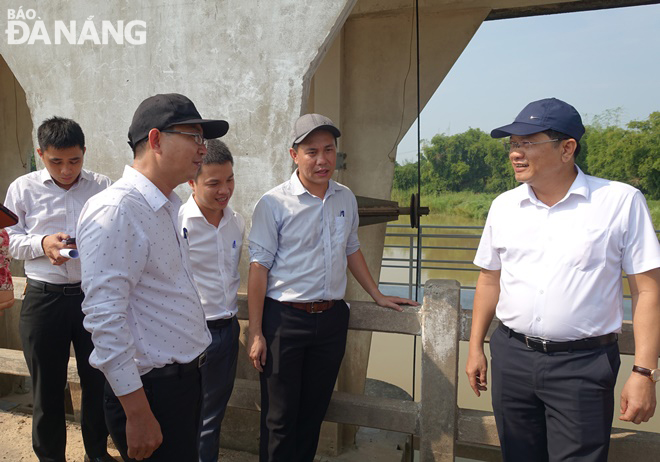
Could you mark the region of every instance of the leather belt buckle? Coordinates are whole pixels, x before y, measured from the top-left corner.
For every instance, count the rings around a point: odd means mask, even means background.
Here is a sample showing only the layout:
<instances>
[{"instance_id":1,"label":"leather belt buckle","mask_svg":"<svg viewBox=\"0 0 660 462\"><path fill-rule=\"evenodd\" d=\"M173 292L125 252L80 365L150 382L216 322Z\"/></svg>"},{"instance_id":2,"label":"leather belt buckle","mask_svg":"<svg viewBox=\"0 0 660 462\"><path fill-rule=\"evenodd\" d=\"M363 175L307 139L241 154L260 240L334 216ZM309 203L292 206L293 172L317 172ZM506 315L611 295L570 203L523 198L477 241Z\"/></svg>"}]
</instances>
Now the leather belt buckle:
<instances>
[{"instance_id":1,"label":"leather belt buckle","mask_svg":"<svg viewBox=\"0 0 660 462\"><path fill-rule=\"evenodd\" d=\"M321 312L322 311L317 311L315 304L317 302L311 302L310 305L309 311L307 312L316 314Z\"/></svg>"},{"instance_id":2,"label":"leather belt buckle","mask_svg":"<svg viewBox=\"0 0 660 462\"><path fill-rule=\"evenodd\" d=\"M547 354L548 350L548 341L544 339L527 336L525 336L525 345L530 349L537 351L541 351Z\"/></svg>"},{"instance_id":3,"label":"leather belt buckle","mask_svg":"<svg viewBox=\"0 0 660 462\"><path fill-rule=\"evenodd\" d=\"M69 286L66 286L62 287L62 292L64 296L73 296L80 295L82 294L82 290L80 286L75 286L71 287Z\"/></svg>"}]
</instances>

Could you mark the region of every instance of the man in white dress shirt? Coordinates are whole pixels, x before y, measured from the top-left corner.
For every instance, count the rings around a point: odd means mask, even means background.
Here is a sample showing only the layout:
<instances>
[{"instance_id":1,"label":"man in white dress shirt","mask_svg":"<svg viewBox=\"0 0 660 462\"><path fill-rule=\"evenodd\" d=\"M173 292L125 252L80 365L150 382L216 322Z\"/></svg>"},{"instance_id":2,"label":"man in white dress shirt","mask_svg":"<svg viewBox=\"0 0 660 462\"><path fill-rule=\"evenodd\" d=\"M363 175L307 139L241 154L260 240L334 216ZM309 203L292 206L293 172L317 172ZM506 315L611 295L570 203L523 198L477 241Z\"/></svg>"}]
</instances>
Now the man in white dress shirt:
<instances>
[{"instance_id":1,"label":"man in white dress shirt","mask_svg":"<svg viewBox=\"0 0 660 462\"><path fill-rule=\"evenodd\" d=\"M133 167L126 166L121 180L86 204L79 221L78 244L81 253L84 291L89 294L83 306L85 327L92 332L94 349L89 362L104 373L107 380L105 405L106 419L110 433L124 460L177 461L197 461L201 396L201 381L199 369L204 359L203 353L211 339L189 265L187 247L177 231L180 200L173 190L177 185L194 178L206 153L205 139L221 137L229 130L226 121L202 119L191 100L180 94L161 94L145 99L135 112L128 136L134 155Z\"/></svg>"},{"instance_id":2,"label":"man in white dress shirt","mask_svg":"<svg viewBox=\"0 0 660 462\"><path fill-rule=\"evenodd\" d=\"M17 225L7 228L10 238L10 253L14 258L24 260L27 278L27 289L22 306L19 327L25 358L32 377L34 409L32 438L35 453L41 462L61 462L65 460L66 433L64 396L71 342L74 347L82 391L82 432L86 453L85 460L99 461L112 460L106 453L107 435L103 412L103 375L89 365L88 359L93 347L90 335L83 326L80 260L66 258L59 253L61 249L76 248L75 244L67 244L66 239L76 236L76 224L82 209L87 200L110 185L110 180L106 176L82 169L85 151L85 139L81 127L73 120L57 117L43 121L38 129L39 155L45 165L44 169L21 176L9 186L4 203L20 217Z\"/></svg>"},{"instance_id":3,"label":"man in white dress shirt","mask_svg":"<svg viewBox=\"0 0 660 462\"><path fill-rule=\"evenodd\" d=\"M194 192L179 211L179 231L188 243L192 273L200 295L212 341L206 351L206 363L201 367L203 396L202 413L202 425L200 431L200 462L218 462L221 423L233 388L236 371L240 328L237 318L237 292L240 284L239 265L245 226L243 218L228 205L234 190L233 158L227 146L221 140L208 140L207 153L194 180L188 181Z\"/></svg>"},{"instance_id":4,"label":"man in white dress shirt","mask_svg":"<svg viewBox=\"0 0 660 462\"><path fill-rule=\"evenodd\" d=\"M499 196L492 204L474 263L482 268L477 284L466 373L477 397L487 387L487 363L483 349L484 338L495 313L501 322L491 338L493 407L504 461L559 461L606 462L614 409L614 387L620 363L616 333L621 331L623 312L622 270L626 272L631 291L635 342L635 366L621 393L621 421L646 422L655 412L655 383L660 377L657 367L660 341L660 248L643 195L631 186L586 175L574 163L585 130L577 110L563 101L551 98L529 103L511 124L491 131L494 138L510 136L509 156L517 180L524 184Z\"/></svg>"},{"instance_id":5,"label":"man in white dress shirt","mask_svg":"<svg viewBox=\"0 0 660 462\"><path fill-rule=\"evenodd\" d=\"M329 118L317 114L308 114L299 118L294 125L290 155L298 167L289 180L266 193L255 206L249 239L251 260L248 283L249 329L249 354L255 368L261 372L261 419L260 462L312 462L317 448L320 428L332 394L345 349L349 315L349 308L343 300L347 281L346 267L378 305L400 311L398 304L417 304L411 300L383 295L372 278L360 249L357 234L359 221L356 197L348 188L331 180L336 165L336 140L341 133Z\"/></svg>"}]
</instances>

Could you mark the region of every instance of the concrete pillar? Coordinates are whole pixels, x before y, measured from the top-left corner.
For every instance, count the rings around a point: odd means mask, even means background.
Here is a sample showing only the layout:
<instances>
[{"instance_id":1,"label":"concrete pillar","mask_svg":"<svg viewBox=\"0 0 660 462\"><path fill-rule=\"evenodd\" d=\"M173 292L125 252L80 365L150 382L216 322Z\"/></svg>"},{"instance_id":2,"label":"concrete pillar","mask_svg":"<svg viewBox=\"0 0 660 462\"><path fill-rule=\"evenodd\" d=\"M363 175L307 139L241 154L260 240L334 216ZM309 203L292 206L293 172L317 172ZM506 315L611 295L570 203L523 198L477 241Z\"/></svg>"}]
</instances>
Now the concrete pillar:
<instances>
[{"instance_id":1,"label":"concrete pillar","mask_svg":"<svg viewBox=\"0 0 660 462\"><path fill-rule=\"evenodd\" d=\"M460 330L460 285L457 281L443 280L429 280L425 285L424 301L421 314L422 318L422 377L421 386L422 402L420 431L421 435L420 458L421 462L453 462L455 445L457 420L458 346Z\"/></svg>"}]
</instances>

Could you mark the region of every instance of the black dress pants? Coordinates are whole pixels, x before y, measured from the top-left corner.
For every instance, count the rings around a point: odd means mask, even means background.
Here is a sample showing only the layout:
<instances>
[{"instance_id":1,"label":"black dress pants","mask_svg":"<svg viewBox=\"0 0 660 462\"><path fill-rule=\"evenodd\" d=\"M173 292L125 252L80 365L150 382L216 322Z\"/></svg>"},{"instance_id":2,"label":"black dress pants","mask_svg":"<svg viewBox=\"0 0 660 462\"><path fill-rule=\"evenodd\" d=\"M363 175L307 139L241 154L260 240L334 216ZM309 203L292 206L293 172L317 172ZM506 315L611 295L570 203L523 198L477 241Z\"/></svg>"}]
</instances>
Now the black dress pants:
<instances>
[{"instance_id":1,"label":"black dress pants","mask_svg":"<svg viewBox=\"0 0 660 462\"><path fill-rule=\"evenodd\" d=\"M337 302L333 308L320 313L308 313L267 298L264 305L262 329L268 348L264 372L260 374L261 386L261 405L260 462L313 462L317 447L321 425L330 401L345 349L349 316L349 309L344 301Z\"/></svg>"},{"instance_id":2,"label":"black dress pants","mask_svg":"<svg viewBox=\"0 0 660 462\"><path fill-rule=\"evenodd\" d=\"M24 355L32 378L34 407L32 437L34 451L40 462L65 462L66 431L65 414L65 388L67 381L67 369L70 353L70 346L73 342L82 391L82 413L81 428L86 453L91 457L98 457L106 453L108 431L105 424L103 409L103 388L105 380L103 374L89 364L89 357L93 349L90 333L84 329L81 307L84 295L67 295L45 291L28 285L21 309L19 329Z\"/></svg>"},{"instance_id":3,"label":"black dress pants","mask_svg":"<svg viewBox=\"0 0 660 462\"><path fill-rule=\"evenodd\" d=\"M188 368L183 372L167 377L152 378L147 374L141 377L145 393L152 411L160 426L163 439L162 443L147 460L151 462L198 462L200 415L202 401L200 369L196 368ZM136 459L129 458L127 452L126 417L123 407L107 382L105 388L105 413L108 428L115 445L125 462L134 462ZM167 368L175 368L181 365L171 365Z\"/></svg>"},{"instance_id":4,"label":"black dress pants","mask_svg":"<svg viewBox=\"0 0 660 462\"><path fill-rule=\"evenodd\" d=\"M491 338L492 401L504 462L606 462L608 453L614 406L614 387L620 363L618 343L589 350L551 353L543 353L528 349L524 343L512 337L498 327Z\"/></svg>"}]
</instances>

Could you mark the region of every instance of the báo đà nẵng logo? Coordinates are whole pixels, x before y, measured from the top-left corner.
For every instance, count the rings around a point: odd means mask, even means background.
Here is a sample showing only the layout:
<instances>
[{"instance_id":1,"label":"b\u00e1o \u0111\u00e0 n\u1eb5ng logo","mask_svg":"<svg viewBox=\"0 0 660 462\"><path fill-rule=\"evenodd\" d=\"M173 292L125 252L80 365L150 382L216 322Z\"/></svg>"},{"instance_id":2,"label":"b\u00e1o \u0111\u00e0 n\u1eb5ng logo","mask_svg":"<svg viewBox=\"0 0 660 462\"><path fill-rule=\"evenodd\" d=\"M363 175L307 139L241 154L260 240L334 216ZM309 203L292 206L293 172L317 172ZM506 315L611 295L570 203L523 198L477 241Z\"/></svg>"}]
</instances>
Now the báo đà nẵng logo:
<instances>
[{"instance_id":1,"label":"b\u00e1o \u0111\u00e0 n\u1eb5ng logo","mask_svg":"<svg viewBox=\"0 0 660 462\"><path fill-rule=\"evenodd\" d=\"M99 45L113 44L145 45L147 38L147 25L145 21L139 20L133 20L126 22L122 20L112 21L106 20L94 21L94 16L90 16L84 21L68 21L56 20L48 24L38 16L36 10L19 8L18 10L8 9L6 32L8 44L13 45L25 44L29 45L38 44L53 45L66 44L75 45L90 44Z\"/></svg>"}]
</instances>

